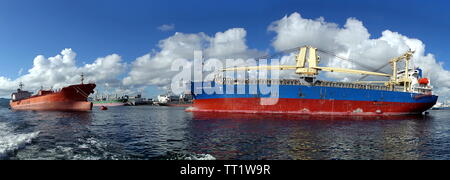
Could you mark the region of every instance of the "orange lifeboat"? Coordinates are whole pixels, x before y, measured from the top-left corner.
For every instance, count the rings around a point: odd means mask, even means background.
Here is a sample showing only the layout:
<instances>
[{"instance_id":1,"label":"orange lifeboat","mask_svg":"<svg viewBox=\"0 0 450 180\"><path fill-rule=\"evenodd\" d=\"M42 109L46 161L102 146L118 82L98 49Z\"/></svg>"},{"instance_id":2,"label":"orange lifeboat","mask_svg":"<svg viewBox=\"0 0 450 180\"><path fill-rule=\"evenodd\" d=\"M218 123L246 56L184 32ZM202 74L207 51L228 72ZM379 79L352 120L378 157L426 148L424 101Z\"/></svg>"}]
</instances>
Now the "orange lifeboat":
<instances>
[{"instance_id":1,"label":"orange lifeboat","mask_svg":"<svg viewBox=\"0 0 450 180\"><path fill-rule=\"evenodd\" d=\"M419 80L419 84L424 85L428 85L429 83L429 79L427 78L422 78Z\"/></svg>"}]
</instances>

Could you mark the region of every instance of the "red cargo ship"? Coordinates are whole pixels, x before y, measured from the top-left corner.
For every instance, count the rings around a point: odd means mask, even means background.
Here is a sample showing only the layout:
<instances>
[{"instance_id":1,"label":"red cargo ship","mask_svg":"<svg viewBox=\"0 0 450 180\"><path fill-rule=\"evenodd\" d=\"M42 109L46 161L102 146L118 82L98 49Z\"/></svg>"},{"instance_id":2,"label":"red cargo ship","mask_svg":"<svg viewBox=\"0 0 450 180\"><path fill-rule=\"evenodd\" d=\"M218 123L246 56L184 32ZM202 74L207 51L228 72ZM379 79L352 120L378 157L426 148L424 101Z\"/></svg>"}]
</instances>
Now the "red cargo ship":
<instances>
[{"instance_id":1,"label":"red cargo ship","mask_svg":"<svg viewBox=\"0 0 450 180\"><path fill-rule=\"evenodd\" d=\"M21 84L17 92L12 94L11 97L10 108L16 110L30 110L53 111L91 111L93 106L92 102L88 102L88 96L93 93L96 86L97 85L92 83L86 84L83 83L83 75L82 77L82 83L78 85L73 85L63 88L59 91L47 90L40 90L37 95L32 96L30 92L22 90L24 84Z\"/></svg>"}]
</instances>

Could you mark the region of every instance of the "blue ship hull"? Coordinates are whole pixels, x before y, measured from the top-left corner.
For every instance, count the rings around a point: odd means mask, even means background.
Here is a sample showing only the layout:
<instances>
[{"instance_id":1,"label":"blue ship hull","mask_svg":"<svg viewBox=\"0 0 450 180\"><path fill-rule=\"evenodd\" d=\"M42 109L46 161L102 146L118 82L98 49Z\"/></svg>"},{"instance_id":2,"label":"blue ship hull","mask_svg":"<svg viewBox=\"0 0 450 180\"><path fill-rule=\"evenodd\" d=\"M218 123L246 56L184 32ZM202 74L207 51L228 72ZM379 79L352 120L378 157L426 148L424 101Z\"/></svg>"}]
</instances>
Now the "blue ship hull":
<instances>
[{"instance_id":1,"label":"blue ship hull","mask_svg":"<svg viewBox=\"0 0 450 180\"><path fill-rule=\"evenodd\" d=\"M250 113L288 113L313 114L377 115L419 114L431 108L436 104L438 97L434 95L395 91L352 88L332 87L297 85L279 85L277 91L270 93L261 93L261 89L256 85L217 85L213 82L209 82L210 86L203 87L204 83L192 83L191 86L194 96L194 103L191 111L243 112ZM215 93L213 89L207 87L215 87Z\"/></svg>"}]
</instances>

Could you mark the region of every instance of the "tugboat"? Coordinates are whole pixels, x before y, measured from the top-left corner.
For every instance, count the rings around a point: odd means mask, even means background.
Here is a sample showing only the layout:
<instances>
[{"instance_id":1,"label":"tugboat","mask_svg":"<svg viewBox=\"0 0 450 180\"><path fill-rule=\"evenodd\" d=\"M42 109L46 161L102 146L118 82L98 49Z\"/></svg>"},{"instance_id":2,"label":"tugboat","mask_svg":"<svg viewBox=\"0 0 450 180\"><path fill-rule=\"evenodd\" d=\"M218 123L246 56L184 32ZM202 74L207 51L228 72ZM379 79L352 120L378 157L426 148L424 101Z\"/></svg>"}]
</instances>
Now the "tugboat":
<instances>
[{"instance_id":1,"label":"tugboat","mask_svg":"<svg viewBox=\"0 0 450 180\"><path fill-rule=\"evenodd\" d=\"M32 93L28 91L23 91L24 84L20 82L19 88L16 92L11 95L10 107L14 110L25 110L48 111L88 111L92 110L93 104L90 102L88 102L88 96L93 93L95 88L96 88L96 84L92 83L84 84L84 76L82 73L81 78L81 84L68 86L63 88L59 91L49 90L39 90L37 95L32 95Z\"/></svg>"}]
</instances>

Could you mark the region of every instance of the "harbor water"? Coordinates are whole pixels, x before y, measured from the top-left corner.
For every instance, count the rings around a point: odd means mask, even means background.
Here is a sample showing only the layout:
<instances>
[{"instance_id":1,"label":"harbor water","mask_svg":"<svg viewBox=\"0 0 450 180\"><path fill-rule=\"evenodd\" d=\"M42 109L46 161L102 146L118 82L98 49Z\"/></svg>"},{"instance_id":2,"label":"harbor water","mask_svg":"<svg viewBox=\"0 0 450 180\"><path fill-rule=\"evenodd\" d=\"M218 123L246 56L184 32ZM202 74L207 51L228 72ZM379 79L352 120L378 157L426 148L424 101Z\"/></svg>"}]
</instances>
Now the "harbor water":
<instances>
[{"instance_id":1,"label":"harbor water","mask_svg":"<svg viewBox=\"0 0 450 180\"><path fill-rule=\"evenodd\" d=\"M37 159L86 160L106 159L121 160L134 159L143 160L280 160L337 159L450 159L450 111L432 111L426 116L366 117L353 117L285 115L238 114L216 113L186 113L182 107L137 106L135 107L111 107L107 112L95 109L91 112L56 112L12 111L6 107L0 107L0 159L14 160L19 159L33 160Z\"/></svg>"}]
</instances>

